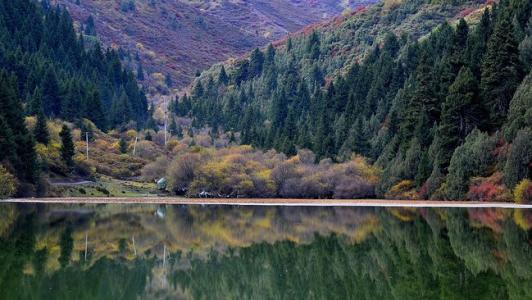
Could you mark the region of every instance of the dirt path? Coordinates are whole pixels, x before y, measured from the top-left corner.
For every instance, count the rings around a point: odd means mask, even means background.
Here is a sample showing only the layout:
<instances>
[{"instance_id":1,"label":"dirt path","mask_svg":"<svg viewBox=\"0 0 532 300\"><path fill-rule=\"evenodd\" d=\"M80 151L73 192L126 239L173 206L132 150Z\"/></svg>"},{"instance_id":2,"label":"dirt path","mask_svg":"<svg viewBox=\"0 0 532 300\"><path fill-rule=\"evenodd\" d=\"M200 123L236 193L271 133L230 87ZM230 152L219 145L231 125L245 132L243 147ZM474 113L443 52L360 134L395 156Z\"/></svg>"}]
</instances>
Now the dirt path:
<instances>
[{"instance_id":1,"label":"dirt path","mask_svg":"<svg viewBox=\"0 0 532 300\"><path fill-rule=\"evenodd\" d=\"M135 197L121 198L38 198L12 199L4 200L4 202L19 203L80 203L103 204L137 204L141 203L152 204L173 204L177 205L181 204L192 205L225 205L248 206L305 206L328 207L401 207L430 207L453 208L509 208L532 209L532 204L527 205L523 204L488 202L454 201L417 201L395 200L343 200L329 199L325 200L313 199L260 199L256 198L226 199L222 198L210 199L196 199L173 197L149 197L139 198Z\"/></svg>"},{"instance_id":2,"label":"dirt path","mask_svg":"<svg viewBox=\"0 0 532 300\"><path fill-rule=\"evenodd\" d=\"M74 179L76 180L68 179L59 179L51 180L52 179L48 180L49 184L53 186L65 186L69 187L76 186L90 185L95 183L94 181L90 181L82 179Z\"/></svg>"}]
</instances>

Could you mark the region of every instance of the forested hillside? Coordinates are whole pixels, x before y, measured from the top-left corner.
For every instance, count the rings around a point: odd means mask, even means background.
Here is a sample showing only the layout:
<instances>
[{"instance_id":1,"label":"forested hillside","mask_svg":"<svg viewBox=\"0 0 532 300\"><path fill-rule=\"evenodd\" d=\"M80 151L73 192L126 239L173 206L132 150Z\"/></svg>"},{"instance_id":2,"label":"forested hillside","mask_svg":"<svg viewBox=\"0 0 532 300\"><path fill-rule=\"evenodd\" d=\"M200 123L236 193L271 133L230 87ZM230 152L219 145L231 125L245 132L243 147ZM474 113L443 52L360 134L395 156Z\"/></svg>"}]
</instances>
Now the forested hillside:
<instances>
[{"instance_id":1,"label":"forested hillside","mask_svg":"<svg viewBox=\"0 0 532 300\"><path fill-rule=\"evenodd\" d=\"M0 0L0 163L5 166L0 169L0 176L7 176L6 169L16 176L22 183L35 184L38 180L40 167L34 149L35 140L45 145L49 143L49 135L46 125L46 119L55 118L73 122L77 122L83 118L89 119L99 128L103 130L124 126L141 127L147 119L147 101L143 92L138 87L134 75L122 67L117 53L112 50L102 50L97 43L85 43L83 37L76 34L69 14L65 11L49 6L47 1L38 2L27 0ZM37 128L32 134L27 129L23 118L28 115L37 116Z\"/></svg>"},{"instance_id":2,"label":"forested hillside","mask_svg":"<svg viewBox=\"0 0 532 300\"><path fill-rule=\"evenodd\" d=\"M377 195L398 198L437 198L486 200L509 199L509 190L531 175L532 149L531 115L532 111L531 77L530 73L532 44L531 3L525 0L505 0L493 5L472 1L432 1L406 0L401 2L385 1L368 10L347 18L340 23L318 28L310 33L289 39L280 46L255 51L247 58L230 65L219 65L204 73L196 82L190 95L180 98L172 107L178 116L192 117L194 127L209 126L217 130L240 132L241 142L265 149L273 148L293 156L299 148L311 149L320 158L331 158L337 161L348 160L353 152L367 157L383 170L377 190Z\"/></svg>"}]
</instances>

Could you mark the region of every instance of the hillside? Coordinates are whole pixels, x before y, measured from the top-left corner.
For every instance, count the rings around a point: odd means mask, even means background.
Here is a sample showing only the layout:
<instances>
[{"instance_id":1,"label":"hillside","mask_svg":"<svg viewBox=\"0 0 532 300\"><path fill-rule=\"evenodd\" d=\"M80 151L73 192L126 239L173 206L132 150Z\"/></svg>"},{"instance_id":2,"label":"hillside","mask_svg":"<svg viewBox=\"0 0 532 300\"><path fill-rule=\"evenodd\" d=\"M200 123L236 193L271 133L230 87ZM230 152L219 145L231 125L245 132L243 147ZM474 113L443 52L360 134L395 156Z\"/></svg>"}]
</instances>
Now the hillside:
<instances>
[{"instance_id":1,"label":"hillside","mask_svg":"<svg viewBox=\"0 0 532 300\"><path fill-rule=\"evenodd\" d=\"M488 5L481 1L387 1L300 33L275 47L271 46L234 62L213 67L196 80L190 96L181 98L172 107L178 116L192 118L194 127L209 126L215 130L239 132L243 143L266 149L273 148L289 155L295 155L299 149L311 149L319 159L331 158L336 161L349 160L353 152L365 156L383 171L376 193L381 197L399 198L476 199L510 199L510 189L531 176L532 154L530 120L530 75L524 79L530 70L531 33L530 16L531 4L526 1L502 1L497 5Z\"/></svg>"},{"instance_id":2,"label":"hillside","mask_svg":"<svg viewBox=\"0 0 532 300\"><path fill-rule=\"evenodd\" d=\"M136 71L140 62L145 74L139 78L145 80L158 91L165 91L167 86L182 87L190 83L196 72L231 57L237 57L256 47L264 45L314 22L339 14L346 8L372 3L374 0L352 1L327 0L329 1L298 0L208 1L185 0L173 1L138 0L104 1L87 1L57 0L51 1L64 5L78 23L78 27L90 27L90 32L94 31L106 46L121 47L131 54L125 58ZM94 26L88 24L87 20L92 15Z\"/></svg>"}]
</instances>

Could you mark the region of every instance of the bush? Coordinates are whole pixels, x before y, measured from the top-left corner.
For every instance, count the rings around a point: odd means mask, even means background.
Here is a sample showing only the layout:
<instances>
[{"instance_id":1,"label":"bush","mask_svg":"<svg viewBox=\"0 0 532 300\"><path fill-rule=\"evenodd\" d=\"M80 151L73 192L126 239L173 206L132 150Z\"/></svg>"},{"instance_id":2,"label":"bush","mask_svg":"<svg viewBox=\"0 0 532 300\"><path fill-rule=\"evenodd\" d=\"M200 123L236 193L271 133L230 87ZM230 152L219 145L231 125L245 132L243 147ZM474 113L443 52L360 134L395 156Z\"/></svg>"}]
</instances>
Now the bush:
<instances>
[{"instance_id":1,"label":"bush","mask_svg":"<svg viewBox=\"0 0 532 300\"><path fill-rule=\"evenodd\" d=\"M159 179L164 176L168 167L169 163L169 159L165 156L160 156L153 162L148 164L142 168L141 172L143 180L148 181L153 181Z\"/></svg>"},{"instance_id":2,"label":"bush","mask_svg":"<svg viewBox=\"0 0 532 300\"><path fill-rule=\"evenodd\" d=\"M524 179L518 184L516 186L513 193L514 197L514 202L517 203L525 204L532 203L532 181L528 180L529 179Z\"/></svg>"},{"instance_id":3,"label":"bush","mask_svg":"<svg viewBox=\"0 0 532 300\"><path fill-rule=\"evenodd\" d=\"M272 196L306 198L350 198L373 197L375 193L375 187L380 171L370 165L363 157L355 156L350 160L337 165L330 160L322 160L319 164L315 164L315 156L310 150L300 150L297 155L289 159L273 150L266 152L255 150L250 146L242 146L219 149L207 149L195 146L188 149L188 153L179 153L172 162L166 172L170 190L175 193L196 196L203 192L216 196L229 196L268 197ZM163 163L157 165L151 164L145 168L146 176L154 168L163 166Z\"/></svg>"},{"instance_id":4,"label":"bush","mask_svg":"<svg viewBox=\"0 0 532 300\"><path fill-rule=\"evenodd\" d=\"M504 202L511 201L511 195L502 182L502 175L499 171L491 176L486 178L482 177L473 178L467 194L467 199L475 201L491 201Z\"/></svg>"},{"instance_id":5,"label":"bush","mask_svg":"<svg viewBox=\"0 0 532 300\"><path fill-rule=\"evenodd\" d=\"M391 188L385 195L386 199L407 200L418 200L419 196L415 188L416 186L414 180L402 180Z\"/></svg>"},{"instance_id":6,"label":"bush","mask_svg":"<svg viewBox=\"0 0 532 300\"><path fill-rule=\"evenodd\" d=\"M183 193L187 191L191 182L195 179L196 170L198 166L201 161L201 156L197 153L189 153L176 157L169 166L166 172L167 179L168 183L168 189L174 192L179 194Z\"/></svg>"},{"instance_id":7,"label":"bush","mask_svg":"<svg viewBox=\"0 0 532 300\"><path fill-rule=\"evenodd\" d=\"M8 198L14 196L17 191L18 183L16 179L4 166L0 165L0 199Z\"/></svg>"}]
</instances>

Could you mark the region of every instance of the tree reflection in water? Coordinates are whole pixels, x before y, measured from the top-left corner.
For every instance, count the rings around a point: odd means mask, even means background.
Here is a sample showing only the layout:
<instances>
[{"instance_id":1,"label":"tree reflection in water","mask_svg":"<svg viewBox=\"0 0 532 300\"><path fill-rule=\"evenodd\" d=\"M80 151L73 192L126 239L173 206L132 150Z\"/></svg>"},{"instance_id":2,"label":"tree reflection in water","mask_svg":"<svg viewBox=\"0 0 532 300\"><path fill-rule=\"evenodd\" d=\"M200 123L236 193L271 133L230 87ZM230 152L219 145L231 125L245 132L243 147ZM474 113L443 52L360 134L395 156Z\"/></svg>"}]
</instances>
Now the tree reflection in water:
<instances>
[{"instance_id":1,"label":"tree reflection in water","mask_svg":"<svg viewBox=\"0 0 532 300\"><path fill-rule=\"evenodd\" d=\"M169 206L163 219L155 215L158 207L149 205L19 206L3 204L0 215L0 299L115 299L166 298L223 299L532 299L532 253L529 227L522 225L532 212L505 210L334 208L199 207L195 206ZM519 223L513 220L519 214Z\"/></svg>"}]
</instances>

